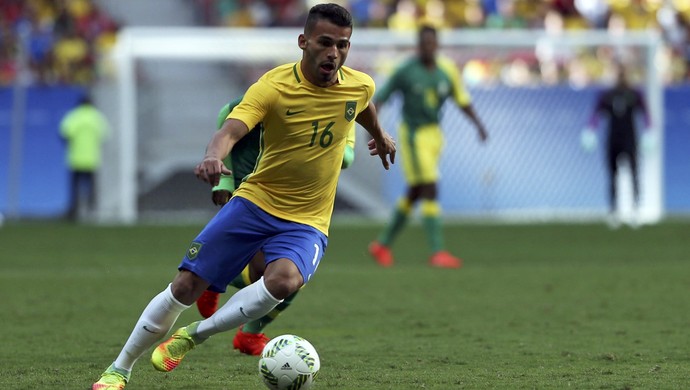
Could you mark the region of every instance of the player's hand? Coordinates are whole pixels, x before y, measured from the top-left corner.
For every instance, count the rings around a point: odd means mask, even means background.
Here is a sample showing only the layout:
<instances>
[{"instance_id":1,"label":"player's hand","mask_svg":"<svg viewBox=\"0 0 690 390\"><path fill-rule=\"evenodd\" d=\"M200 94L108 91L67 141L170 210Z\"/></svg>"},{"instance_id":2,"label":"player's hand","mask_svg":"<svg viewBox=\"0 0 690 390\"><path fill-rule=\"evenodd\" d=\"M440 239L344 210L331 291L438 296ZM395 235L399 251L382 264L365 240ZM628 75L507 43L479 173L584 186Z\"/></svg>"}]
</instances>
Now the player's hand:
<instances>
[{"instance_id":1,"label":"player's hand","mask_svg":"<svg viewBox=\"0 0 690 390\"><path fill-rule=\"evenodd\" d=\"M655 132L648 128L642 135L642 151L644 155L650 155L656 150L657 146L657 138Z\"/></svg>"},{"instance_id":2,"label":"player's hand","mask_svg":"<svg viewBox=\"0 0 690 390\"><path fill-rule=\"evenodd\" d=\"M222 160L214 157L205 157L204 160L195 167L194 172L197 177L198 178L214 186L218 185L220 180L221 174L229 175L233 173L222 163Z\"/></svg>"},{"instance_id":3,"label":"player's hand","mask_svg":"<svg viewBox=\"0 0 690 390\"><path fill-rule=\"evenodd\" d=\"M588 153L594 151L597 147L598 142L597 137L593 129L589 128L585 128L582 132L580 136L580 140L582 148Z\"/></svg>"},{"instance_id":4,"label":"player's hand","mask_svg":"<svg viewBox=\"0 0 690 390\"><path fill-rule=\"evenodd\" d=\"M226 190L217 190L212 192L212 200L214 204L214 205L221 206L225 205L229 201L230 197L230 192Z\"/></svg>"},{"instance_id":5,"label":"player's hand","mask_svg":"<svg viewBox=\"0 0 690 390\"><path fill-rule=\"evenodd\" d=\"M368 142L367 144L370 155L373 156L378 154L378 152L376 148L376 143L374 139L372 137Z\"/></svg>"},{"instance_id":6,"label":"player's hand","mask_svg":"<svg viewBox=\"0 0 690 390\"><path fill-rule=\"evenodd\" d=\"M395 141L389 134L384 132L383 137L378 143L375 139L371 139L368 143L368 148L371 156L377 155L381 158L383 166L387 171L390 167L390 164L394 164L396 151ZM390 163L389 164L388 155L390 159Z\"/></svg>"},{"instance_id":7,"label":"player's hand","mask_svg":"<svg viewBox=\"0 0 690 390\"><path fill-rule=\"evenodd\" d=\"M488 133L484 127L482 126L478 128L479 137L481 142L484 143L488 140Z\"/></svg>"}]
</instances>

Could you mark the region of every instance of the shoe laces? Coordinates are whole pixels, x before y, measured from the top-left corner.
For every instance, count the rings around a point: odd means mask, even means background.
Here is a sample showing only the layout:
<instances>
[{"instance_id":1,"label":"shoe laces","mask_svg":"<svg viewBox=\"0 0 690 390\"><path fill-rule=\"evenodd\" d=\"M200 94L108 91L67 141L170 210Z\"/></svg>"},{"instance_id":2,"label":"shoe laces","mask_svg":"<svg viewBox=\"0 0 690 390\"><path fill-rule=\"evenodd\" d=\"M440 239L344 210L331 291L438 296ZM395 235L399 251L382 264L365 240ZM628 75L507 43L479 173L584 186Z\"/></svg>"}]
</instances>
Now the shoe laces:
<instances>
[{"instance_id":1,"label":"shoe laces","mask_svg":"<svg viewBox=\"0 0 690 390\"><path fill-rule=\"evenodd\" d=\"M185 341L183 342L171 342L166 346L169 353L174 356L178 356L183 355L187 352L195 347L195 344L191 337L185 334L175 334L171 337L175 340Z\"/></svg>"},{"instance_id":2,"label":"shoe laces","mask_svg":"<svg viewBox=\"0 0 690 390\"><path fill-rule=\"evenodd\" d=\"M127 378L121 374L115 371L108 371L104 373L96 384L107 385L121 385L127 383Z\"/></svg>"}]
</instances>

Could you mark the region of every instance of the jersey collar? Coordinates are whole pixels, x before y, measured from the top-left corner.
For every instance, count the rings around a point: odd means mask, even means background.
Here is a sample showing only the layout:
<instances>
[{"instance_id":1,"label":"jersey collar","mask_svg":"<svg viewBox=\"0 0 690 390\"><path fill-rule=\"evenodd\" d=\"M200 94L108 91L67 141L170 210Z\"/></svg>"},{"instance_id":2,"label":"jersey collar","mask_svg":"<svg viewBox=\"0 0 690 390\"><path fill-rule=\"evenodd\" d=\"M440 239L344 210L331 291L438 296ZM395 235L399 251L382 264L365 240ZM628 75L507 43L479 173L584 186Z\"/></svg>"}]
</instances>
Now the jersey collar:
<instances>
[{"instance_id":1,"label":"jersey collar","mask_svg":"<svg viewBox=\"0 0 690 390\"><path fill-rule=\"evenodd\" d=\"M293 65L292 69L294 78L297 83L302 83L303 81L307 81L302 72L301 67L301 61L299 61ZM341 66L337 72L337 79L336 84L344 84L345 76Z\"/></svg>"}]
</instances>

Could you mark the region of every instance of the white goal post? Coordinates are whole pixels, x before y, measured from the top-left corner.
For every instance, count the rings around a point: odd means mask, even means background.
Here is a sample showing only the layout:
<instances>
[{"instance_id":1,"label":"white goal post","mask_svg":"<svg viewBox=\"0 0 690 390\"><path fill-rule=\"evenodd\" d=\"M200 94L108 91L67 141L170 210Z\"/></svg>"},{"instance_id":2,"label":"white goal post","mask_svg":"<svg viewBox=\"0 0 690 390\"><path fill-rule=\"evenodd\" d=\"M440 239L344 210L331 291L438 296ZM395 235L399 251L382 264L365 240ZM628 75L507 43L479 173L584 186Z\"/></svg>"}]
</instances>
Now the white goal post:
<instances>
[{"instance_id":1,"label":"white goal post","mask_svg":"<svg viewBox=\"0 0 690 390\"><path fill-rule=\"evenodd\" d=\"M137 97L138 80L137 65L140 61L226 62L248 65L259 62L271 62L277 64L294 61L300 57L297 41L300 29L172 28L134 27L121 30L109 61L114 70L114 88L106 82L109 93L117 92L110 98L113 108L113 137L104 154L111 157L105 171L110 191L99 197L99 220L108 223L134 223L138 221L139 171L138 117L141 104ZM559 47L583 47L606 46L619 48L635 47L644 49L644 67L646 71L643 88L659 145L663 145L663 84L659 61L663 41L656 31L628 32L623 35L617 35L604 31L577 31L551 35L544 31L526 30L454 30L440 32L442 51L481 47L533 48L543 44ZM347 64L359 69L357 65L368 61L367 55L382 48L408 53L415 48L416 37L413 32L403 33L380 29L355 29L352 40L353 44ZM640 174L644 179L640 219L648 223L657 222L663 215L663 148L659 147L658 152L644 159L640 167ZM364 211L379 215L391 202L377 187L367 193L368 181L358 181L357 175L368 174L364 172L344 172L340 179L349 183L338 190L351 194L354 203L360 202ZM512 215L538 214L544 210L528 208L516 213L512 208L458 214L508 218ZM564 213L547 212L547 217L577 219L582 215L602 217L604 210L585 207L579 210L568 210ZM377 83L384 77L372 74ZM366 196L357 199L357 193L365 192ZM489 117L492 113L486 112L479 116ZM200 156L204 151L199 149L195 155ZM367 159L360 152L358 159ZM375 70L373 64L367 72Z\"/></svg>"}]
</instances>

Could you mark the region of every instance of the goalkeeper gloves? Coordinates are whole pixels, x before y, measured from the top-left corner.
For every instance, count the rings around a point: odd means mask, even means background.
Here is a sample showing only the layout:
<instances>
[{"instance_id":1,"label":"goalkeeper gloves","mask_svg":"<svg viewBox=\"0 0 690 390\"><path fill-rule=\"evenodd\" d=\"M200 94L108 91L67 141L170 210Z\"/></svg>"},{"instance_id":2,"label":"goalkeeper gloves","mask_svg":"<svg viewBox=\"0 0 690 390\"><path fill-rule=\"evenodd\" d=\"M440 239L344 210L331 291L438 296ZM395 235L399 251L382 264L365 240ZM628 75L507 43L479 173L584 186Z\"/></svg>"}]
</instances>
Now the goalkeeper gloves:
<instances>
[{"instance_id":1,"label":"goalkeeper gloves","mask_svg":"<svg viewBox=\"0 0 690 390\"><path fill-rule=\"evenodd\" d=\"M597 137L594 130L590 128L585 128L582 132L580 138L581 145L584 150L588 153L594 151L597 147L598 142Z\"/></svg>"},{"instance_id":2,"label":"goalkeeper gloves","mask_svg":"<svg viewBox=\"0 0 690 390\"><path fill-rule=\"evenodd\" d=\"M642 150L643 154L648 155L652 154L656 150L657 142L657 138L655 133L651 129L647 129L643 134L642 139Z\"/></svg>"}]
</instances>

